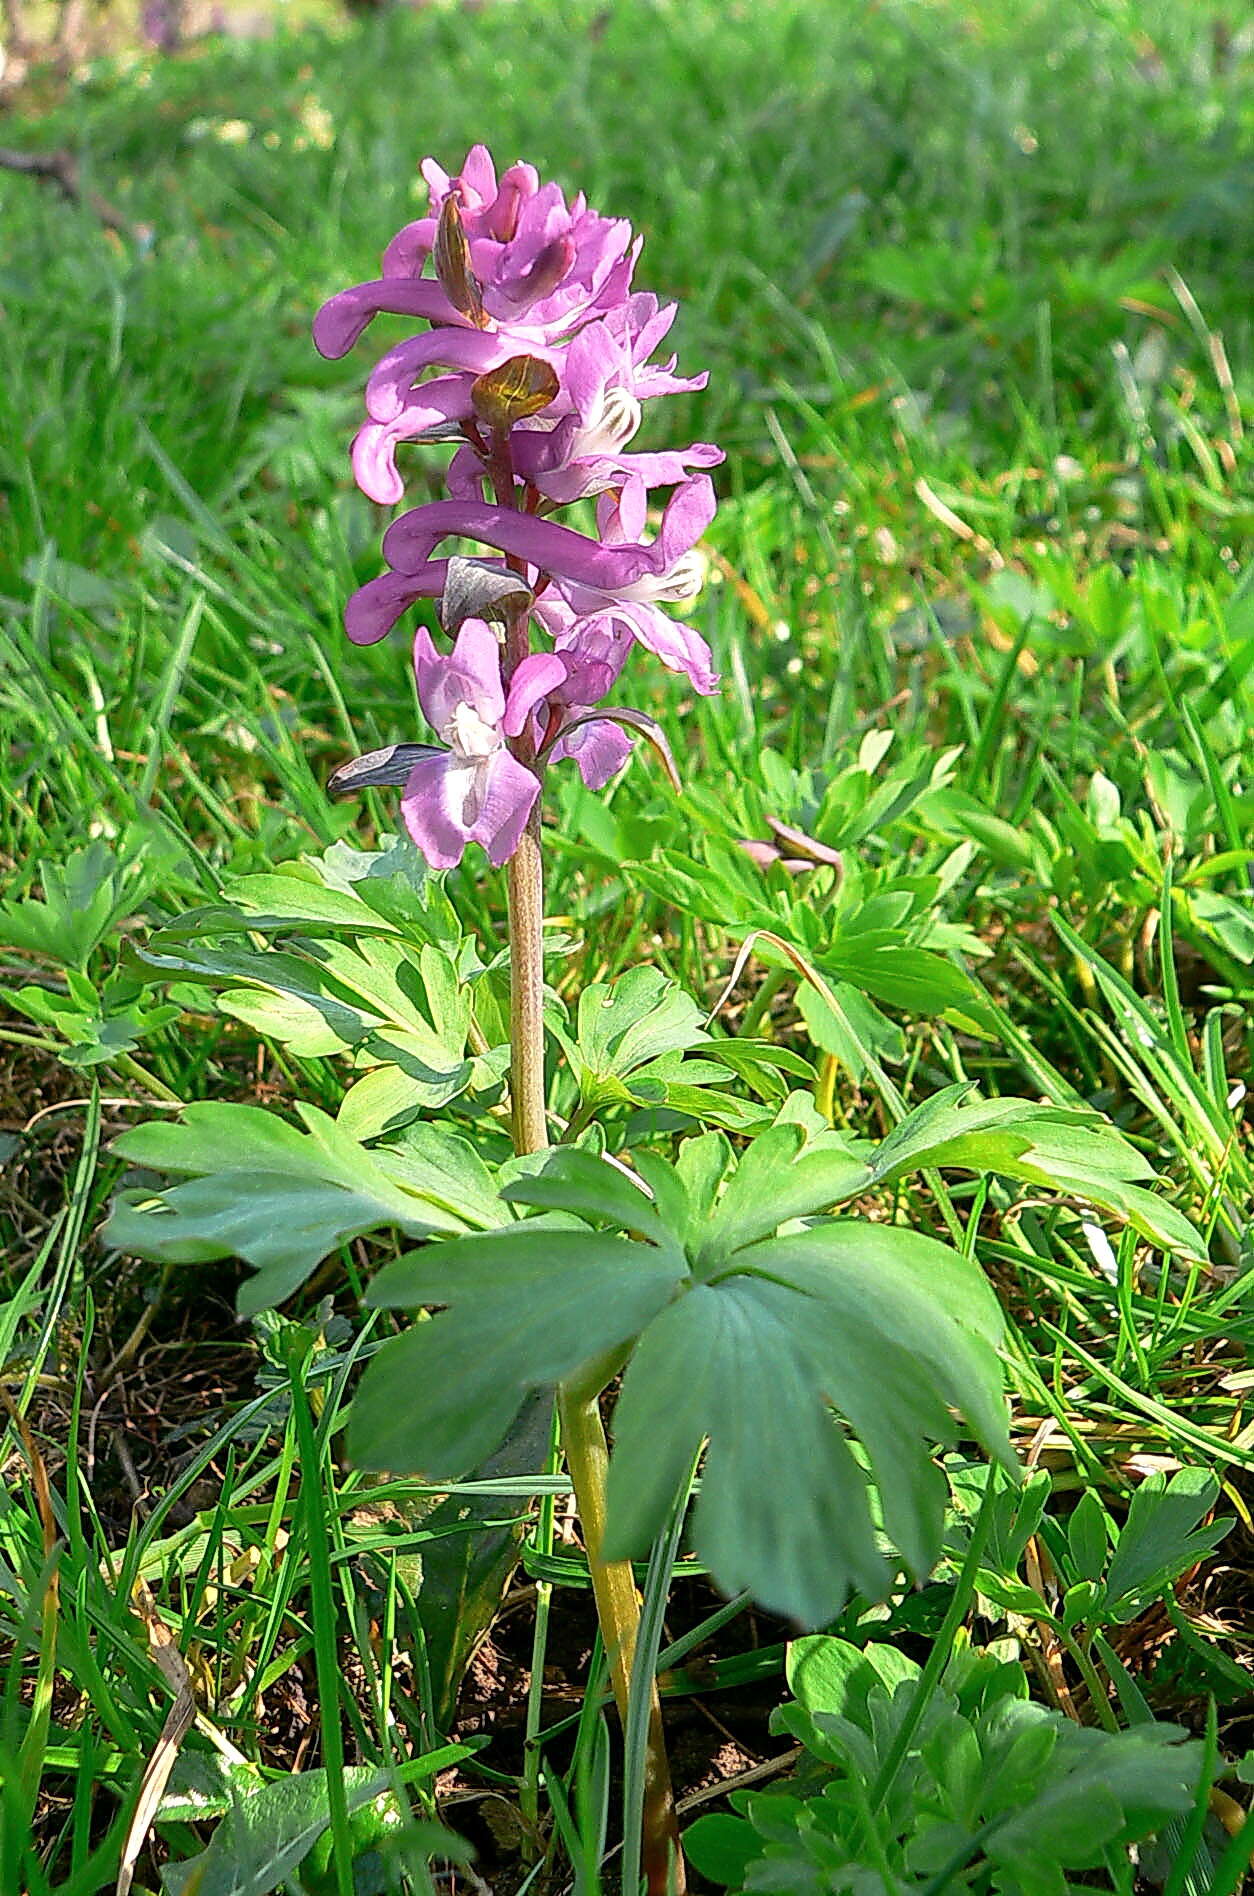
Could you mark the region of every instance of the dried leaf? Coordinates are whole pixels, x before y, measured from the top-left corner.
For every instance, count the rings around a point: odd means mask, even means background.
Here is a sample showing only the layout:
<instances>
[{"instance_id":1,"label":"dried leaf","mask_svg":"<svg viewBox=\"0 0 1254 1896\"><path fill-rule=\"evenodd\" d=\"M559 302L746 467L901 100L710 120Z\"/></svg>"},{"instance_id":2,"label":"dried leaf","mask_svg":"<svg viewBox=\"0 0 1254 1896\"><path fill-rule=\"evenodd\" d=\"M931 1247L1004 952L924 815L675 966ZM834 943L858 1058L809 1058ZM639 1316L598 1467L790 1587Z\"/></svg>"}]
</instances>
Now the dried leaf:
<instances>
[{"instance_id":1,"label":"dried leaf","mask_svg":"<svg viewBox=\"0 0 1254 1896\"><path fill-rule=\"evenodd\" d=\"M522 355L512 358L476 378L471 389L472 402L477 416L493 430L504 432L518 421L537 414L554 400L560 387L558 375L548 363L537 357Z\"/></svg>"},{"instance_id":2,"label":"dried leaf","mask_svg":"<svg viewBox=\"0 0 1254 1896\"><path fill-rule=\"evenodd\" d=\"M156 1665L174 1689L176 1695L142 1778L138 1800L123 1843L115 1896L127 1896L133 1884L134 1866L156 1815L182 1742L195 1720L195 1703L188 1669L168 1625L163 1620L148 1586L141 1577L135 1584L133 1597L147 1634L150 1653Z\"/></svg>"},{"instance_id":3,"label":"dried leaf","mask_svg":"<svg viewBox=\"0 0 1254 1896\"><path fill-rule=\"evenodd\" d=\"M327 781L327 795L334 799L348 797L366 789L404 784L415 766L423 757L436 754L440 747L413 743L398 743L368 752L338 767Z\"/></svg>"},{"instance_id":4,"label":"dried leaf","mask_svg":"<svg viewBox=\"0 0 1254 1896\"><path fill-rule=\"evenodd\" d=\"M456 195L450 195L444 200L437 227L433 256L436 275L452 305L478 328L487 328L489 321L483 307L481 287L471 268L469 251Z\"/></svg>"},{"instance_id":5,"label":"dried leaf","mask_svg":"<svg viewBox=\"0 0 1254 1896\"><path fill-rule=\"evenodd\" d=\"M439 608L440 623L447 633L454 635L467 618L474 617L493 623L505 624L508 618L529 608L534 597L521 578L508 570L478 559L454 556L448 561L445 585Z\"/></svg>"}]
</instances>

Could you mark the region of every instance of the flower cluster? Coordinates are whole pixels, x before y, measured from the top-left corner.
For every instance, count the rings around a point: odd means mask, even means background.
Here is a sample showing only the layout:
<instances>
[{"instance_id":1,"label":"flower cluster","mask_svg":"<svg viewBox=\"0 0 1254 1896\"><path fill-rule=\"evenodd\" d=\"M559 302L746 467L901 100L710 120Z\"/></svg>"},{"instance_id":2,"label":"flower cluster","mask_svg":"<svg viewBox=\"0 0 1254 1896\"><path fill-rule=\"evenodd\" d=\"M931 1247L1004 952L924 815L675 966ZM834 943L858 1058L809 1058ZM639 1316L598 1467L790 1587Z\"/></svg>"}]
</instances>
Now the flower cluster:
<instances>
[{"instance_id":1,"label":"flower cluster","mask_svg":"<svg viewBox=\"0 0 1254 1896\"><path fill-rule=\"evenodd\" d=\"M452 867L472 839L499 865L514 852L536 802L546 762L571 756L589 788L601 788L624 762L641 713L590 715L616 682L634 643L707 695L718 688L709 650L700 634L662 609L698 591L702 566L695 549L716 508L708 470L724 458L711 443L656 453L630 452L646 399L705 386L706 376L678 377L674 360L655 360L677 310L630 288L640 245L625 222L607 219L518 163L498 177L487 149L476 146L455 178L428 159L429 214L402 229L385 250L380 278L332 296L314 319L314 340L324 356L341 357L380 311L422 318L430 327L389 350L367 379L366 420L353 442L352 459L358 486L382 505L403 499L396 447L414 439L454 440L447 498L399 515L383 538L388 571L359 589L346 607L345 626L355 643L376 642L419 598L437 598L454 648L441 655L425 628L416 635L414 656L419 702L446 749L427 749L408 771L401 803L409 831L433 866ZM595 496L596 538L555 522L554 510ZM434 555L454 535L490 550L468 581L465 562ZM643 539L651 492L671 488L655 538ZM551 641L542 652L528 649L532 623ZM499 639L493 619L513 628Z\"/></svg>"}]
</instances>

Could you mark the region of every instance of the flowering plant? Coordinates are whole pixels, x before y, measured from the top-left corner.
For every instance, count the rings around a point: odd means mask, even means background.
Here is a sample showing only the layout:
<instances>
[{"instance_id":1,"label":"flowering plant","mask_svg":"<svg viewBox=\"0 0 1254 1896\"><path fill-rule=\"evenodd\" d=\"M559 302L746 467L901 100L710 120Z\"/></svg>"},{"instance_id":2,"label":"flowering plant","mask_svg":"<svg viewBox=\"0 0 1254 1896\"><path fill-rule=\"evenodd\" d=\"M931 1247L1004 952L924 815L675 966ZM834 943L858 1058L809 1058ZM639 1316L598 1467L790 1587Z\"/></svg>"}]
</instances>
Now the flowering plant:
<instances>
[{"instance_id":1,"label":"flowering plant","mask_svg":"<svg viewBox=\"0 0 1254 1896\"><path fill-rule=\"evenodd\" d=\"M286 876L255 876L145 951L152 967L229 986L220 1004L307 1055L351 1052L373 1068L347 1092L337 1118L303 1107L304 1133L255 1107L206 1101L178 1126L138 1127L117 1143L121 1155L178 1182L120 1193L110 1225L117 1248L170 1261L239 1255L255 1267L240 1307L285 1299L338 1244L384 1226L419 1241L375 1273L366 1299L374 1308L436 1311L376 1346L352 1397L347 1447L359 1466L453 1483L477 1470L553 1395L625 1746L623 1885L665 1896L684 1879L654 1677L666 1589L683 1534L717 1585L806 1625L830 1624L854 1591L871 1601L930 1571L941 1549L947 1488L934 1451L964 1427L993 1459L1011 1463L999 1352L1003 1316L936 1170L949 1166L1079 1195L1185 1258L1205 1255L1186 1220L1143 1186L1150 1168L1117 1132L1086 1110L1008 1098L977 1101L961 1082L907 1111L859 1023L855 982L907 1007L928 980L940 1008L970 1001L969 982L946 956L909 945L895 962L883 910L910 911L905 887L866 900L861 934L832 894L854 865L820 836L772 818L786 866L724 849L723 871L746 897L744 929L801 977L830 1057L877 1073L895 1123L878 1145L835 1128L831 1094L793 1050L714 1034L699 1005L649 965L586 988L564 1020L544 1011L541 798L548 766L569 759L594 791L609 782L640 735L670 756L651 718L607 702L640 645L700 694L718 688L706 640L664 609L694 592L720 451L706 442L650 454L632 449L646 400L703 384L656 357L676 312L631 287L639 246L629 231L516 164L501 176L478 146L455 178L429 160L430 212L392 239L378 278L332 296L314 323L319 348L341 356L381 311L421 318L427 330L389 350L370 375L352 462L363 491L385 505L403 497L397 451L408 440L451 441L447 496L400 514L382 539L387 570L347 601L346 630L360 644L383 638L418 600L436 600L440 627L414 633L417 698L431 732L343 765L331 790L395 784L409 835L434 871L457 865L472 842L507 871L510 986L508 1048L494 998L476 1015L487 967L434 880L350 851ZM851 1207L924 1169L953 1243L908 1228L894 1198L868 1218ZM488 1162L506 1057L513 1156ZM682 1129L662 1152L631 1114L661 1103ZM882 809L860 769L847 790L868 825ZM671 860L657 866L666 899L701 884ZM421 1119L478 1093L460 1131ZM731 1070L760 1096L750 1111L716 1084ZM642 1618L631 1561L647 1557L649 1614ZM553 516L591 501L594 534ZM609 1457L601 1398L620 1377ZM194 934L240 936L234 949L188 948ZM550 1101L564 1096L563 1131L550 1152ZM786 865L821 880L794 897ZM782 1072L815 1079L815 1091L788 1091Z\"/></svg>"}]
</instances>

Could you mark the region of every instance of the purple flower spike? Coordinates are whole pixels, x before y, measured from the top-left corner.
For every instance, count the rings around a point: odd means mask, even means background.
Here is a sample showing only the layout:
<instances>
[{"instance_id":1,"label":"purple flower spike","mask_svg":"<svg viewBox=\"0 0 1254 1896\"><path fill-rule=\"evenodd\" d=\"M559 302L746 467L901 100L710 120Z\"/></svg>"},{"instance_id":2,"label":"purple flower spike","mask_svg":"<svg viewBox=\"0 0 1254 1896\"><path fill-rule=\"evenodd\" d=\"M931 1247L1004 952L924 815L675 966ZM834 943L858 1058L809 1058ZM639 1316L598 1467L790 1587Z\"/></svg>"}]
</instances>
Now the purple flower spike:
<instances>
[{"instance_id":1,"label":"purple flower spike","mask_svg":"<svg viewBox=\"0 0 1254 1896\"><path fill-rule=\"evenodd\" d=\"M411 772L402 796L402 814L411 837L433 867L443 869L458 865L469 841L481 842L495 866L503 864L515 851L539 791L539 780L506 748L506 737L518 735L544 696L563 682L567 668L555 654L533 654L517 668L507 694L501 679L501 649L492 629L481 620L467 619L449 656L438 654L425 627L415 636L414 663L419 699L425 716L449 750L422 758Z\"/></svg>"},{"instance_id":2,"label":"purple flower spike","mask_svg":"<svg viewBox=\"0 0 1254 1896\"><path fill-rule=\"evenodd\" d=\"M415 317L430 327L391 346L368 377L365 420L352 445L357 486L381 506L398 504L404 494L397 444L422 439L455 443L443 499L404 512L383 535L388 571L357 589L345 609L345 629L357 645L377 642L419 599L441 599L440 622L459 631L451 653L440 654L426 629L415 635L414 660L421 706L445 748L401 746L410 769L401 804L410 834L435 868L453 867L474 840L500 865L517 849L549 763L572 758L589 789L601 789L629 758L634 734L647 738L675 782L674 762L653 721L640 711L601 707L636 644L706 695L718 689L711 653L699 633L663 609L698 592L705 566L696 548L716 509L709 471L724 458L711 442L638 454L631 449L648 399L705 387L706 376L681 377L660 353L677 310L630 286L640 247L625 221L608 219L519 163L499 175L486 147L474 146L456 176L427 159L428 213L402 228L385 249L380 277L333 296L314 320L315 339L324 356L343 356L378 312ZM472 540L497 558L475 557L476 568L499 570L508 598L508 685L497 637L477 616L495 588L470 601L442 542ZM550 518L559 507L597 497L597 531L592 537ZM671 489L655 537L647 538L653 490ZM530 651L528 622L552 639L552 650Z\"/></svg>"}]
</instances>

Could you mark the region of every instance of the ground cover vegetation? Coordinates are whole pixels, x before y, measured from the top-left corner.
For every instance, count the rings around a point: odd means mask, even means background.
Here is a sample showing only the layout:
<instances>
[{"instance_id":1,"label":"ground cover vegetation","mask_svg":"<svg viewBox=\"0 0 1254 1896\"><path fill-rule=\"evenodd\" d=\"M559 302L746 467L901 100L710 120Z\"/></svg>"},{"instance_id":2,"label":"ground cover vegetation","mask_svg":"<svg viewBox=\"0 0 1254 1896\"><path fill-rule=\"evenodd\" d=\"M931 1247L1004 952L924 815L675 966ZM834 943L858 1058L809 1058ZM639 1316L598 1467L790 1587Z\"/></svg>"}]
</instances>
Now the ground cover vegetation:
<instances>
[{"instance_id":1,"label":"ground cover vegetation","mask_svg":"<svg viewBox=\"0 0 1254 1896\"><path fill-rule=\"evenodd\" d=\"M76 159L70 202L26 174L2 179L0 785L5 1488L0 1507L0 1890L387 1891L452 1880L536 1890L665 1887L656 1798L663 1727L691 1881L748 1889L1234 1892L1250 1860L1250 1145L1244 1105L1254 971L1254 594L1249 575L1251 49L1239 9L1220 5L538 6L519 0L128 60L31 94L13 138ZM564 762L545 781L547 1087L538 1137L511 1136L506 880L476 848L433 876L383 786L340 802L326 783L359 753L428 739L401 640L351 646L342 608L378 571L387 510L352 486L346 456L372 354L320 360L308 325L427 204L421 157L453 167L482 138L646 235L639 285L678 302L679 390L642 445L720 444L703 593L684 613L723 679L633 662L620 698L636 754L606 789ZM644 1603L625 1666L580 1452L601 1426L611 1430L609 1555L632 1556ZM410 506L443 496L450 449L425 440L397 450ZM844 1289L806 1329L788 1302L827 1270Z\"/></svg>"}]
</instances>

